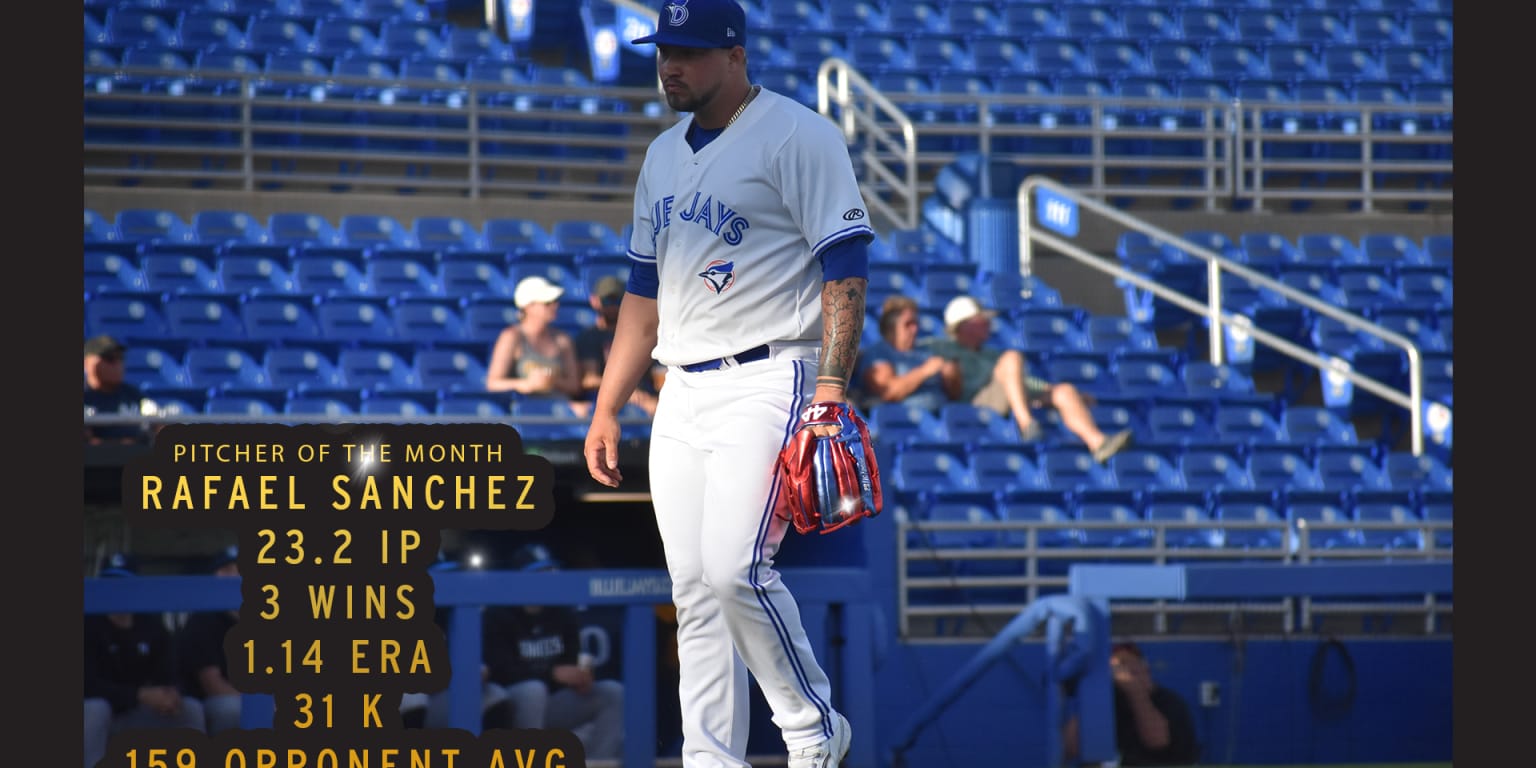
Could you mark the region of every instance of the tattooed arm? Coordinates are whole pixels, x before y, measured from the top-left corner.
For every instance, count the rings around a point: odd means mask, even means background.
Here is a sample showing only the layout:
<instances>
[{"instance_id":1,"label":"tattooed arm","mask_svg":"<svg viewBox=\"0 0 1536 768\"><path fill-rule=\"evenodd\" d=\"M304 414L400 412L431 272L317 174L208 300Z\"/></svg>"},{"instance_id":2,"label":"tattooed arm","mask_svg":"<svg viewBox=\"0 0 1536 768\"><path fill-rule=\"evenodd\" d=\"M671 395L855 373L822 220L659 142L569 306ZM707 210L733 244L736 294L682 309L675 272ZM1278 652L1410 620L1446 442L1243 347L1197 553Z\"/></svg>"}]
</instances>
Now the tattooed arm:
<instances>
[{"instance_id":1,"label":"tattooed arm","mask_svg":"<svg viewBox=\"0 0 1536 768\"><path fill-rule=\"evenodd\" d=\"M823 335L820 365L816 383L814 402L828 401L843 402L846 398L846 390L858 355L865 317L865 303L867 280L861 276L825 281L822 292Z\"/></svg>"}]
</instances>

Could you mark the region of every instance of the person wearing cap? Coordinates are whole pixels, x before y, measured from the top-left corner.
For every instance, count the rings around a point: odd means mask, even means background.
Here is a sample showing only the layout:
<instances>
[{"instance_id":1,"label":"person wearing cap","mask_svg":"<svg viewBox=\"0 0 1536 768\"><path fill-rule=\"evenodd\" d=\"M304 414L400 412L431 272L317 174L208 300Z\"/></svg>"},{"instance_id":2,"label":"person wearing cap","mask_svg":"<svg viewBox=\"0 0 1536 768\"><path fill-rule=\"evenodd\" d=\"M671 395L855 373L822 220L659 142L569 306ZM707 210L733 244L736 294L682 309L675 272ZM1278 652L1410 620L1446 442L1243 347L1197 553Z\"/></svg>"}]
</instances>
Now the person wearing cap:
<instances>
[{"instance_id":1,"label":"person wearing cap","mask_svg":"<svg viewBox=\"0 0 1536 768\"><path fill-rule=\"evenodd\" d=\"M584 397L594 400L601 383L602 375L612 345L620 308L625 290L625 283L616 276L608 275L597 282L588 300L597 314L595 325L582 329L575 341L577 358L581 369L581 381ZM657 376L643 376L630 399L631 403L641 408L649 416L654 416L659 388Z\"/></svg>"},{"instance_id":2,"label":"person wearing cap","mask_svg":"<svg viewBox=\"0 0 1536 768\"><path fill-rule=\"evenodd\" d=\"M667 368L648 442L649 487L677 608L684 767L746 766L750 674L761 690L786 747L789 768L830 768L846 756L853 737L848 719L833 706L831 684L805 632L796 600L773 566L789 522L774 514L771 493L777 456L811 404L845 405L864 325L869 243L875 234L840 126L794 99L750 82L745 12L735 0L667 0L661 4L654 33L631 42L655 45L658 82L669 108L689 114L650 142L637 178L628 252L631 270L584 448L588 471L599 484L619 488L620 412L654 360ZM835 425L806 427L819 436L835 435Z\"/></svg>"},{"instance_id":3,"label":"person wearing cap","mask_svg":"<svg viewBox=\"0 0 1536 768\"><path fill-rule=\"evenodd\" d=\"M1023 353L1016 349L1004 350L988 344L996 312L985 308L973 296L956 296L946 306L943 317L948 338L927 340L928 350L958 364L959 380L948 383L952 399L988 408L1002 415L1013 415L1024 441L1039 440L1043 431L1031 408L1048 407L1056 409L1064 426L1084 443L1096 461L1103 463L1130 444L1132 432L1126 429L1107 436L1098 426L1081 392L1069 382L1049 382L1029 374Z\"/></svg>"},{"instance_id":4,"label":"person wearing cap","mask_svg":"<svg viewBox=\"0 0 1536 768\"><path fill-rule=\"evenodd\" d=\"M514 291L514 302L519 312L519 322L502 330L495 342L487 368L486 389L491 392L509 392L533 396L562 396L568 398L578 415L585 416L590 406L582 396L574 343L569 334L554 325L563 288L538 275L532 275L519 280Z\"/></svg>"},{"instance_id":5,"label":"person wearing cap","mask_svg":"<svg viewBox=\"0 0 1536 768\"><path fill-rule=\"evenodd\" d=\"M1109 659L1114 687L1114 717L1117 749L1122 766L1187 766L1199 763L1200 751L1192 715L1188 704L1180 694L1156 683L1151 675L1150 666L1140 647L1132 641L1114 643ZM1079 747L1079 723L1074 713L1063 726L1063 745L1068 764L1074 763Z\"/></svg>"},{"instance_id":6,"label":"person wearing cap","mask_svg":"<svg viewBox=\"0 0 1536 768\"><path fill-rule=\"evenodd\" d=\"M597 679L581 651L580 624L567 606L502 605L486 607L483 619L483 652L490 682L500 686L510 703L511 719L504 727L519 729L556 729L573 731L582 742L588 759L618 760L622 757L624 689L620 681ZM531 573L559 570L560 564L543 544L535 542L521 546L509 559L508 569Z\"/></svg>"},{"instance_id":7,"label":"person wearing cap","mask_svg":"<svg viewBox=\"0 0 1536 768\"><path fill-rule=\"evenodd\" d=\"M86 340L84 346L84 411L86 415L138 416L141 412L142 391L135 385L126 381L124 356L127 349L120 341L110 335L99 335ZM84 429L85 441L90 444L143 442L149 434L142 426L131 424L87 425Z\"/></svg>"},{"instance_id":8,"label":"person wearing cap","mask_svg":"<svg viewBox=\"0 0 1536 768\"><path fill-rule=\"evenodd\" d=\"M196 698L184 696L176 683L176 656L172 635L160 613L94 613L84 615L84 766L91 768L104 757L110 734L127 729L154 728L187 728L206 731L203 707ZM139 573L133 556L117 552L107 558L98 571L98 578L133 578Z\"/></svg>"},{"instance_id":9,"label":"person wearing cap","mask_svg":"<svg viewBox=\"0 0 1536 768\"><path fill-rule=\"evenodd\" d=\"M239 615L238 606L225 610L193 612L178 634L177 645L184 689L195 694L201 701L205 712L207 732L213 734L239 727L243 694L229 681L223 642L227 633L237 623ZM207 573L222 578L240 578L237 546L231 545L218 551L207 566Z\"/></svg>"},{"instance_id":10,"label":"person wearing cap","mask_svg":"<svg viewBox=\"0 0 1536 768\"><path fill-rule=\"evenodd\" d=\"M433 692L407 692L402 695L400 707L404 728L451 728L449 708L450 691L446 688ZM490 681L488 667L482 662L480 669L480 678L482 690L481 711L481 729L505 727L511 720L510 704L502 687ZM446 549L439 549L438 557L428 568L429 574L438 574L481 569L485 564L478 555L468 552L461 552L452 557ZM452 610L460 610L439 605L434 608L434 622L446 638L449 631Z\"/></svg>"}]
</instances>

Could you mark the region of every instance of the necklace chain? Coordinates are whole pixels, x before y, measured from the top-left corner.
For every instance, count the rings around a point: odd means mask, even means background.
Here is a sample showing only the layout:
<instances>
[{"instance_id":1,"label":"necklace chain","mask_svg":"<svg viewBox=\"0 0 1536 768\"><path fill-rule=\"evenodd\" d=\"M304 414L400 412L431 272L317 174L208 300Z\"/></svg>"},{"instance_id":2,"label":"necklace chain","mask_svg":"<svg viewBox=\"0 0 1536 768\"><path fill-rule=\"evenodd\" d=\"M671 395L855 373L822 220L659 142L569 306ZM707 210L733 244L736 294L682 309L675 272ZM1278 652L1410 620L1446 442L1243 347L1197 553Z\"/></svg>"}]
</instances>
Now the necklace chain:
<instances>
[{"instance_id":1,"label":"necklace chain","mask_svg":"<svg viewBox=\"0 0 1536 768\"><path fill-rule=\"evenodd\" d=\"M746 96L722 129L728 128L735 122L755 96L757 92L758 86L754 85L749 90Z\"/></svg>"}]
</instances>

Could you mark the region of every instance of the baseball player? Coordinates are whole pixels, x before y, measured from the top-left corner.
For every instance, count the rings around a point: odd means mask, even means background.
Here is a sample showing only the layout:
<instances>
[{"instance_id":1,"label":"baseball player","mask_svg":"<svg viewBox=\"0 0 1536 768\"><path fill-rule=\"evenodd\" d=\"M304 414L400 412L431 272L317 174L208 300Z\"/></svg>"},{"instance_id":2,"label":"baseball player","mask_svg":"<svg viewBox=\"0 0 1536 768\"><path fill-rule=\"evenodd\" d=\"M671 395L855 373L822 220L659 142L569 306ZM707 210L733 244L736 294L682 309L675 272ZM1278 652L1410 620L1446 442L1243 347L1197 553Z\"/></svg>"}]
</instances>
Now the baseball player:
<instances>
[{"instance_id":1,"label":"baseball player","mask_svg":"<svg viewBox=\"0 0 1536 768\"><path fill-rule=\"evenodd\" d=\"M691 768L743 768L748 735L748 670L758 682L786 744L791 768L829 768L847 755L850 725L831 705L829 680L811 651L796 604L772 565L789 523L775 512L774 462L808 405L842 403L863 330L868 244L873 235L843 138L834 123L789 98L750 83L747 73L745 12L734 0L669 0L660 11L656 33L633 41L657 45L657 72L669 106L690 114L650 143L636 186L630 275L584 448L593 479L612 488L620 485L617 414L654 360L668 367L648 443L650 488L678 615L679 694L683 721L683 764Z\"/></svg>"}]
</instances>

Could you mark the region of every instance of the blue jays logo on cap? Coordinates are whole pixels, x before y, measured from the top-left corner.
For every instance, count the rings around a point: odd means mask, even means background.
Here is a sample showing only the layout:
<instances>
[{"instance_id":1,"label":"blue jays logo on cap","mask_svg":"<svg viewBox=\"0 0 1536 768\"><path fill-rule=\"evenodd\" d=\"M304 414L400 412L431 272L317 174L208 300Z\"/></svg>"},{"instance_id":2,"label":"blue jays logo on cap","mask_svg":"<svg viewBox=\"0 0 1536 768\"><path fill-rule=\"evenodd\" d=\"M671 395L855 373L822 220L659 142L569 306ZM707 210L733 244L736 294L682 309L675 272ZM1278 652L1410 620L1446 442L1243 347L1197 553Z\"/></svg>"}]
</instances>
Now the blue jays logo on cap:
<instances>
[{"instance_id":1,"label":"blue jays logo on cap","mask_svg":"<svg viewBox=\"0 0 1536 768\"><path fill-rule=\"evenodd\" d=\"M716 260L709 262L704 271L697 274L704 279L707 286L711 291L717 294L723 293L733 285L735 280L734 267L734 262Z\"/></svg>"},{"instance_id":2,"label":"blue jays logo on cap","mask_svg":"<svg viewBox=\"0 0 1536 768\"><path fill-rule=\"evenodd\" d=\"M728 48L745 44L745 12L735 0L668 0L659 12L656 33L632 40L633 44L652 44L694 48Z\"/></svg>"}]
</instances>

